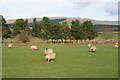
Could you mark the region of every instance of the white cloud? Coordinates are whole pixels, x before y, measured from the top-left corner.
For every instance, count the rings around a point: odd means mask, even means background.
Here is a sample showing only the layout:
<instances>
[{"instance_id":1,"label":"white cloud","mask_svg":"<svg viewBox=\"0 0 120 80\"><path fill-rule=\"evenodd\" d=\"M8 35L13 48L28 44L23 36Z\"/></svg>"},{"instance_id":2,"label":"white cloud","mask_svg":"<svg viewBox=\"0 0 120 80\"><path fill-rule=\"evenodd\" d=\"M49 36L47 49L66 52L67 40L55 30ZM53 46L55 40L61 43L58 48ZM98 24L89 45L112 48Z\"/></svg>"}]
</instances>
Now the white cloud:
<instances>
[{"instance_id":1,"label":"white cloud","mask_svg":"<svg viewBox=\"0 0 120 80\"><path fill-rule=\"evenodd\" d=\"M119 0L66 0L66 1L79 2L119 2Z\"/></svg>"},{"instance_id":2,"label":"white cloud","mask_svg":"<svg viewBox=\"0 0 120 80\"><path fill-rule=\"evenodd\" d=\"M39 0L28 0L30 1L26 0L25 1L21 0L18 0L16 3L16 0L5 0L4 2L0 3L0 5L2 8L1 12L3 16L7 19L20 18L29 18L33 17L33 18L37 17L41 17L45 16L52 17L60 16L69 17L77 17L90 18L100 20L117 20L116 16L118 15L113 15L109 16L111 15L108 16L108 12L105 11L105 6L106 2L80 2L80 0L78 2L71 0L72 1L64 0L41 0L43 1ZM33 1L35 2L32 2Z\"/></svg>"},{"instance_id":3,"label":"white cloud","mask_svg":"<svg viewBox=\"0 0 120 80\"><path fill-rule=\"evenodd\" d=\"M7 3L3 3L6 5L2 5L3 10L2 13L6 16L10 18L14 18L18 15L20 17L30 17L30 16L34 17L34 16L38 17L42 17L46 15L49 16L61 16L61 14L65 14L62 16L66 15L66 12L70 10L72 6L72 3L68 2L70 3L65 3L65 4L61 2L62 3L54 2L39 2L37 3L33 2L35 3L28 2L20 3L22 2L17 3L19 2L5 2Z\"/></svg>"},{"instance_id":4,"label":"white cloud","mask_svg":"<svg viewBox=\"0 0 120 80\"><path fill-rule=\"evenodd\" d=\"M1 2L62 2L66 1L71 2L119 2L119 0L1 0Z\"/></svg>"},{"instance_id":5,"label":"white cloud","mask_svg":"<svg viewBox=\"0 0 120 80\"><path fill-rule=\"evenodd\" d=\"M104 20L102 21L107 20L108 20L111 21L109 20L113 21L118 19L118 15L117 14L115 15L108 15L108 12L107 14L105 10L104 10L106 3L107 2L98 2L100 3L96 2L92 2L94 3L90 3L90 5L87 5L81 8L78 7L75 11L76 15L80 17L86 18L90 18L98 20Z\"/></svg>"},{"instance_id":6,"label":"white cloud","mask_svg":"<svg viewBox=\"0 0 120 80\"><path fill-rule=\"evenodd\" d=\"M32 3L37 2L62 2L66 0L1 0L1 2L34 2Z\"/></svg>"},{"instance_id":7,"label":"white cloud","mask_svg":"<svg viewBox=\"0 0 120 80\"><path fill-rule=\"evenodd\" d=\"M92 2L74 2L74 7L77 8L84 8L89 6Z\"/></svg>"}]
</instances>

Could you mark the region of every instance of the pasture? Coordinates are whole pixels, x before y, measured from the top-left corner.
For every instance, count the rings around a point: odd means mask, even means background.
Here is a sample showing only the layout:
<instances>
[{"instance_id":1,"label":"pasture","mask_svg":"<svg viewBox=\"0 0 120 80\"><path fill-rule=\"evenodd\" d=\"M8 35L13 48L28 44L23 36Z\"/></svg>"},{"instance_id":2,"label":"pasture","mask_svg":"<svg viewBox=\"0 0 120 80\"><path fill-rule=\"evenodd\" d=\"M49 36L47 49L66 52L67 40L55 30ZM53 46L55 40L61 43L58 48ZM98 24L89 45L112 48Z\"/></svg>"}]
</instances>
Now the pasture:
<instances>
[{"instance_id":1,"label":"pasture","mask_svg":"<svg viewBox=\"0 0 120 80\"><path fill-rule=\"evenodd\" d=\"M34 51L29 48L31 47L24 47L26 46L20 47L15 47L11 48L3 47L2 50L3 70L3 78L117 78L118 76L118 49L113 48L113 45L95 45L97 46L97 50L95 53L89 52L88 53L88 49L87 45L73 45L65 44L63 45L39 45L39 50ZM56 54L56 58L55 62L47 63L44 61L44 57L43 55L45 47L52 48Z\"/></svg>"}]
</instances>

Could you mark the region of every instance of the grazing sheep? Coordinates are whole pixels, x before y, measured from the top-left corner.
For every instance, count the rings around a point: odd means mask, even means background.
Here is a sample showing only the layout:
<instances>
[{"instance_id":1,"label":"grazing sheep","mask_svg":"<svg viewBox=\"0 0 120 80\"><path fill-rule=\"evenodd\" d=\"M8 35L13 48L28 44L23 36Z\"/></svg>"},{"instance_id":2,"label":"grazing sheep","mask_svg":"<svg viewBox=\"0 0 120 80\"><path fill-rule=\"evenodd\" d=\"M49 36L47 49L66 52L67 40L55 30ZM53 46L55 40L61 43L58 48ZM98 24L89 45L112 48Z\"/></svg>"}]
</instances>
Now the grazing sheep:
<instances>
[{"instance_id":1,"label":"grazing sheep","mask_svg":"<svg viewBox=\"0 0 120 80\"><path fill-rule=\"evenodd\" d=\"M56 54L54 53L50 53L45 56L45 60L47 60L48 64L51 60L53 62L55 59Z\"/></svg>"},{"instance_id":2,"label":"grazing sheep","mask_svg":"<svg viewBox=\"0 0 120 80\"><path fill-rule=\"evenodd\" d=\"M91 47L90 47L89 51L94 52L96 51L97 47L95 46Z\"/></svg>"},{"instance_id":3,"label":"grazing sheep","mask_svg":"<svg viewBox=\"0 0 120 80\"><path fill-rule=\"evenodd\" d=\"M38 50L38 47L33 45L31 47L32 50Z\"/></svg>"},{"instance_id":4,"label":"grazing sheep","mask_svg":"<svg viewBox=\"0 0 120 80\"><path fill-rule=\"evenodd\" d=\"M8 48L11 48L12 46L12 44L10 44L9 43Z\"/></svg>"},{"instance_id":5,"label":"grazing sheep","mask_svg":"<svg viewBox=\"0 0 120 80\"><path fill-rule=\"evenodd\" d=\"M54 52L52 51L54 50L46 48L44 51L45 56L46 55Z\"/></svg>"},{"instance_id":6,"label":"grazing sheep","mask_svg":"<svg viewBox=\"0 0 120 80\"><path fill-rule=\"evenodd\" d=\"M118 48L118 45L114 45L114 48Z\"/></svg>"}]
</instances>

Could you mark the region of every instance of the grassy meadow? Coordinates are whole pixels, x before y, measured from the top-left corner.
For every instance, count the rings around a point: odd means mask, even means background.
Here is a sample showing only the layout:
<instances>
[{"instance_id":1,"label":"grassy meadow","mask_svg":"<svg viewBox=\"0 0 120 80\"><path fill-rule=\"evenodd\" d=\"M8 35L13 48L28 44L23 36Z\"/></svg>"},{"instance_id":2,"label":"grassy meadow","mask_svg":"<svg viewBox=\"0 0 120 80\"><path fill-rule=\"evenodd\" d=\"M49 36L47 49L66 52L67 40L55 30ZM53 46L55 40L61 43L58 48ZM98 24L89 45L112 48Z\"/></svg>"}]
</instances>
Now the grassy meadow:
<instances>
[{"instance_id":1,"label":"grassy meadow","mask_svg":"<svg viewBox=\"0 0 120 80\"><path fill-rule=\"evenodd\" d=\"M3 70L3 78L117 78L118 76L118 49L113 48L113 45L95 45L97 46L97 50L95 53L89 52L88 53L88 49L87 45L74 45L66 44L62 45L39 45L39 50L34 51L30 49L31 48L26 46L20 47L16 47L10 48L4 47L2 48ZM56 58L55 62L48 63L44 61L44 50L46 47L51 48L53 49L56 54Z\"/></svg>"}]
</instances>

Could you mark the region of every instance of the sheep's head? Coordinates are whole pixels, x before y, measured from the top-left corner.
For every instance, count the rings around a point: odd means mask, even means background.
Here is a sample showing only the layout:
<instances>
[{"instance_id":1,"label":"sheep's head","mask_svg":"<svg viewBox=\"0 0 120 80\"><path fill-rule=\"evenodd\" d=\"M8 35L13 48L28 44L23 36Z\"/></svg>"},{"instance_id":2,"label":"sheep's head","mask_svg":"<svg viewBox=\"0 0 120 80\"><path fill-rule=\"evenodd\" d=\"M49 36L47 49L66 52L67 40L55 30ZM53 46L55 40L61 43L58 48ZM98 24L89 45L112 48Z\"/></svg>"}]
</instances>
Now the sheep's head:
<instances>
[{"instance_id":1,"label":"sheep's head","mask_svg":"<svg viewBox=\"0 0 120 80\"><path fill-rule=\"evenodd\" d=\"M47 50L48 50L48 48L44 48Z\"/></svg>"}]
</instances>

